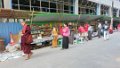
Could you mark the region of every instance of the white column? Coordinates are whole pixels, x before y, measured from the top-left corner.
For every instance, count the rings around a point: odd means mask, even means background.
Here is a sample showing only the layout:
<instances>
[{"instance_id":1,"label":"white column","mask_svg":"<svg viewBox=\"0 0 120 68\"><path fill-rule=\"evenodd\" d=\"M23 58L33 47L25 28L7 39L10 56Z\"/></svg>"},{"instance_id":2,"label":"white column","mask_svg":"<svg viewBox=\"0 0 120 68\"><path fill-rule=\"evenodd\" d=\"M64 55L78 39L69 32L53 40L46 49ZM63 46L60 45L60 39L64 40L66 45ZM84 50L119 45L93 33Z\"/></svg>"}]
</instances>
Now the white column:
<instances>
[{"instance_id":1,"label":"white column","mask_svg":"<svg viewBox=\"0 0 120 68\"><path fill-rule=\"evenodd\" d=\"M112 17L113 15L112 7L110 7L109 10L109 16Z\"/></svg>"},{"instance_id":2,"label":"white column","mask_svg":"<svg viewBox=\"0 0 120 68\"><path fill-rule=\"evenodd\" d=\"M18 1L18 8L20 11L20 0L16 0Z\"/></svg>"},{"instance_id":3,"label":"white column","mask_svg":"<svg viewBox=\"0 0 120 68\"><path fill-rule=\"evenodd\" d=\"M2 1L0 0L0 8L2 8Z\"/></svg>"},{"instance_id":4,"label":"white column","mask_svg":"<svg viewBox=\"0 0 120 68\"><path fill-rule=\"evenodd\" d=\"M109 15L111 18L110 29L113 30L113 10L111 6L109 9Z\"/></svg>"},{"instance_id":5,"label":"white column","mask_svg":"<svg viewBox=\"0 0 120 68\"><path fill-rule=\"evenodd\" d=\"M117 11L117 15L115 16L119 17L119 8Z\"/></svg>"},{"instance_id":6,"label":"white column","mask_svg":"<svg viewBox=\"0 0 120 68\"><path fill-rule=\"evenodd\" d=\"M79 2L80 1L76 0L74 2L74 14L79 14Z\"/></svg>"},{"instance_id":7,"label":"white column","mask_svg":"<svg viewBox=\"0 0 120 68\"><path fill-rule=\"evenodd\" d=\"M7 9L12 9L12 0L3 0L4 4L4 8Z\"/></svg>"},{"instance_id":8,"label":"white column","mask_svg":"<svg viewBox=\"0 0 120 68\"><path fill-rule=\"evenodd\" d=\"M101 4L97 4L97 10L96 14L99 15L101 15Z\"/></svg>"}]
</instances>

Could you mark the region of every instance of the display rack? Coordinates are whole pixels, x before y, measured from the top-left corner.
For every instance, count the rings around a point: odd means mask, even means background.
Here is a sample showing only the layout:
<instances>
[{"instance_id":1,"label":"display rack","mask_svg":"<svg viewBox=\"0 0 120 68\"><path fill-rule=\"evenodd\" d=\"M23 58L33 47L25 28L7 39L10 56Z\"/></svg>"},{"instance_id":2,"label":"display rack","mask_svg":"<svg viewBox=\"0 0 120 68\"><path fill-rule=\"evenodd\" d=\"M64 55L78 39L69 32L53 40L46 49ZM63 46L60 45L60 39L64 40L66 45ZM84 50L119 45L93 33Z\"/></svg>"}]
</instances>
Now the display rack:
<instances>
[{"instance_id":1,"label":"display rack","mask_svg":"<svg viewBox=\"0 0 120 68\"><path fill-rule=\"evenodd\" d=\"M51 34L52 28L49 26L44 26L32 25L31 29L31 33L33 36L33 38L36 38L40 36L41 35L43 37L49 37Z\"/></svg>"}]
</instances>

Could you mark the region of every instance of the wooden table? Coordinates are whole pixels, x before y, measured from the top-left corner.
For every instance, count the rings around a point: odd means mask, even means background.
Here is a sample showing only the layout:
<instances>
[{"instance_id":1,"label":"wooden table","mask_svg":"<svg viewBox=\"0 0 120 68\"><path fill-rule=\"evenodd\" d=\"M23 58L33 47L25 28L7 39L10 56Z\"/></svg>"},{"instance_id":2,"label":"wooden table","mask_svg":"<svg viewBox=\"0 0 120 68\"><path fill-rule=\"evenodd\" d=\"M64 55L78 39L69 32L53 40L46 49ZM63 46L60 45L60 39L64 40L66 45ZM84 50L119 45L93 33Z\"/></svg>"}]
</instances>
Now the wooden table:
<instances>
[{"instance_id":1,"label":"wooden table","mask_svg":"<svg viewBox=\"0 0 120 68\"><path fill-rule=\"evenodd\" d=\"M0 52L3 52L5 50L4 39L2 38L0 38Z\"/></svg>"}]
</instances>

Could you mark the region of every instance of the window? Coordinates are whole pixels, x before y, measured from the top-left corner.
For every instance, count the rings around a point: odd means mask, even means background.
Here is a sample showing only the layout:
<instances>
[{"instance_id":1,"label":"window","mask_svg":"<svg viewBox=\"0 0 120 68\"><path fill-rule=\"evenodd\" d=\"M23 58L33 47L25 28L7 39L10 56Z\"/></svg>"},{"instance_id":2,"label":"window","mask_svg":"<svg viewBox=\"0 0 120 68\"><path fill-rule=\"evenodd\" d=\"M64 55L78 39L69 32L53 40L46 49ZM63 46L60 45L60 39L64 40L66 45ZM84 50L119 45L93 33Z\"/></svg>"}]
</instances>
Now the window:
<instances>
[{"instance_id":1,"label":"window","mask_svg":"<svg viewBox=\"0 0 120 68\"><path fill-rule=\"evenodd\" d=\"M109 7L104 5L102 5L101 8L101 15L106 15L107 16L109 12Z\"/></svg>"},{"instance_id":2,"label":"window","mask_svg":"<svg viewBox=\"0 0 120 68\"><path fill-rule=\"evenodd\" d=\"M50 8L56 8L56 3L52 3L51 1L50 6Z\"/></svg>"},{"instance_id":3,"label":"window","mask_svg":"<svg viewBox=\"0 0 120 68\"><path fill-rule=\"evenodd\" d=\"M19 8L18 1L19 0L12 0L12 8L15 9L19 9L18 6Z\"/></svg>"},{"instance_id":4,"label":"window","mask_svg":"<svg viewBox=\"0 0 120 68\"><path fill-rule=\"evenodd\" d=\"M79 0L79 13L82 14L96 14L96 8L97 4L96 3L85 0Z\"/></svg>"},{"instance_id":5,"label":"window","mask_svg":"<svg viewBox=\"0 0 120 68\"><path fill-rule=\"evenodd\" d=\"M20 10L30 10L30 5L28 4L30 4L29 1L30 0L19 0L20 6Z\"/></svg>"},{"instance_id":6,"label":"window","mask_svg":"<svg viewBox=\"0 0 120 68\"><path fill-rule=\"evenodd\" d=\"M73 13L74 9L73 2L75 0L12 0L12 7L13 9L28 10L33 10L34 9L36 11L51 12L60 12L65 13L63 12L68 13Z\"/></svg>"},{"instance_id":7,"label":"window","mask_svg":"<svg viewBox=\"0 0 120 68\"><path fill-rule=\"evenodd\" d=\"M37 11L40 11L40 1L38 0L31 0L31 10L35 9L33 10ZM23 0L21 0L21 1L22 1Z\"/></svg>"},{"instance_id":8,"label":"window","mask_svg":"<svg viewBox=\"0 0 120 68\"><path fill-rule=\"evenodd\" d=\"M117 15L117 9L114 8L113 11L113 17L116 17Z\"/></svg>"},{"instance_id":9,"label":"window","mask_svg":"<svg viewBox=\"0 0 120 68\"><path fill-rule=\"evenodd\" d=\"M43 12L49 12L49 2L45 1L41 1L41 8Z\"/></svg>"},{"instance_id":10,"label":"window","mask_svg":"<svg viewBox=\"0 0 120 68\"><path fill-rule=\"evenodd\" d=\"M50 2L50 12L57 12L56 2Z\"/></svg>"}]
</instances>

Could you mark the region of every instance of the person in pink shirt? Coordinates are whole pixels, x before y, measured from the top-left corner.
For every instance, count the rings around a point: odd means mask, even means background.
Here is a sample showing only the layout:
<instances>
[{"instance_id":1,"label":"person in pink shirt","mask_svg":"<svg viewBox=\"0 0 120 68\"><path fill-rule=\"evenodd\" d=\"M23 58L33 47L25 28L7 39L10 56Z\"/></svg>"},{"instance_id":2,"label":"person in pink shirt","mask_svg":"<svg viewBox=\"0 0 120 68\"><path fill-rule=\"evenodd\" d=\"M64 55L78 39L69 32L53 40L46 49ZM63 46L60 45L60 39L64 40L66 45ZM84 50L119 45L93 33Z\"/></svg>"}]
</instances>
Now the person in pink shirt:
<instances>
[{"instance_id":1,"label":"person in pink shirt","mask_svg":"<svg viewBox=\"0 0 120 68\"><path fill-rule=\"evenodd\" d=\"M83 26L81 24L78 29L78 30L81 36L82 35L83 35L84 32L85 34L85 30Z\"/></svg>"},{"instance_id":2,"label":"person in pink shirt","mask_svg":"<svg viewBox=\"0 0 120 68\"><path fill-rule=\"evenodd\" d=\"M84 36L85 34L85 38L88 42L88 29L90 25L87 23L84 24L85 33Z\"/></svg>"},{"instance_id":3,"label":"person in pink shirt","mask_svg":"<svg viewBox=\"0 0 120 68\"><path fill-rule=\"evenodd\" d=\"M82 38L80 38L83 43L84 38L86 40L88 40L86 35L86 31L84 27L81 25L80 25L78 29L78 30L80 34L80 37Z\"/></svg>"},{"instance_id":4,"label":"person in pink shirt","mask_svg":"<svg viewBox=\"0 0 120 68\"><path fill-rule=\"evenodd\" d=\"M69 47L69 40L70 30L67 23L65 23L62 31L63 40L62 45L62 49L68 49Z\"/></svg>"},{"instance_id":5,"label":"person in pink shirt","mask_svg":"<svg viewBox=\"0 0 120 68\"><path fill-rule=\"evenodd\" d=\"M118 31L120 31L120 22L117 26Z\"/></svg>"},{"instance_id":6,"label":"person in pink shirt","mask_svg":"<svg viewBox=\"0 0 120 68\"><path fill-rule=\"evenodd\" d=\"M88 32L89 24L87 23L85 23L84 26L86 32Z\"/></svg>"}]
</instances>

